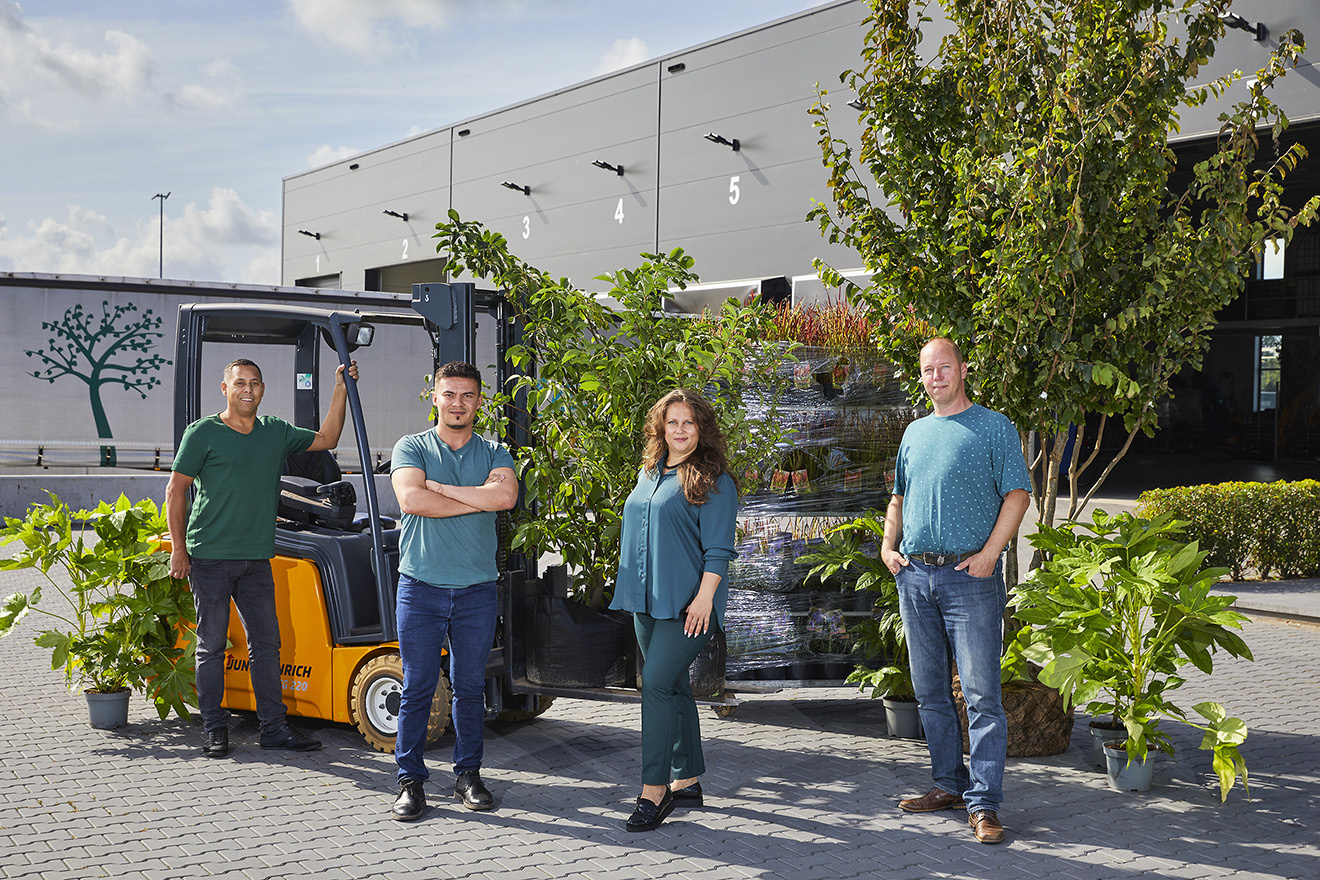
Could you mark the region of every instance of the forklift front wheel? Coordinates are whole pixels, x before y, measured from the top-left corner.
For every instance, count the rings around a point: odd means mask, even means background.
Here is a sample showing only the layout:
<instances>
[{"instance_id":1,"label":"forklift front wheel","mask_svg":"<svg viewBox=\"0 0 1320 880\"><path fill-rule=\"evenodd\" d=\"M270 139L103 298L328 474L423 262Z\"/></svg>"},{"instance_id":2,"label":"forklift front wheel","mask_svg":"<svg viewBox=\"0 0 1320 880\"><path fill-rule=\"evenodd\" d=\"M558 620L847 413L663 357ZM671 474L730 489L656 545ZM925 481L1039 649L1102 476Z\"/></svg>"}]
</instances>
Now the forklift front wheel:
<instances>
[{"instance_id":1,"label":"forklift front wheel","mask_svg":"<svg viewBox=\"0 0 1320 880\"><path fill-rule=\"evenodd\" d=\"M389 754L394 751L399 709L402 695L403 671L401 658L396 652L372 657L356 672L351 689L350 704L353 722L373 749ZM427 745L434 743L441 736L449 720L451 697L447 679L442 671L433 701L427 729Z\"/></svg>"}]
</instances>

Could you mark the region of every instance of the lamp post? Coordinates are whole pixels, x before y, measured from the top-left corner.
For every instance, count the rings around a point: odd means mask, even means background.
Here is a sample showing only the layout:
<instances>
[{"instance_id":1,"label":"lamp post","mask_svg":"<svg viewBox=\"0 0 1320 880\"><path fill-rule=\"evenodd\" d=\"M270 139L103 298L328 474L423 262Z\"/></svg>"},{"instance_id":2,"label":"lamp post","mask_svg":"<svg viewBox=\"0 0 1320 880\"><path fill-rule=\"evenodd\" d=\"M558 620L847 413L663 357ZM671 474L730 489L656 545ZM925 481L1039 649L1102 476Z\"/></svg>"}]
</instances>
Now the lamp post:
<instances>
[{"instance_id":1,"label":"lamp post","mask_svg":"<svg viewBox=\"0 0 1320 880\"><path fill-rule=\"evenodd\" d=\"M163 212L164 202L171 194L172 191L163 194L157 193L151 199L160 199L160 241L159 250L160 256L159 277L163 280Z\"/></svg>"}]
</instances>

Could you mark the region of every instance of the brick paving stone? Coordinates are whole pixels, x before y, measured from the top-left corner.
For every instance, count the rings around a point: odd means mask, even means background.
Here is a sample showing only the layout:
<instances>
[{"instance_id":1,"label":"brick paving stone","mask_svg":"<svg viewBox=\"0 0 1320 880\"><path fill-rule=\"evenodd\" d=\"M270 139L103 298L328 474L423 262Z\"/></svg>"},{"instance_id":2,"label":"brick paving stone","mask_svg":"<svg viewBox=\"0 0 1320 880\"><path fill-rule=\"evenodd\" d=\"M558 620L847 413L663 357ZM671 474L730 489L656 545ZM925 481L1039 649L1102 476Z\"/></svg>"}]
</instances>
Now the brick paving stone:
<instances>
[{"instance_id":1,"label":"brick paving stone","mask_svg":"<svg viewBox=\"0 0 1320 880\"><path fill-rule=\"evenodd\" d=\"M488 727L486 777L500 801L493 813L470 814L446 796L450 736L430 751L432 808L418 824L395 823L386 815L395 791L393 758L364 749L357 732L346 726L302 719L296 724L326 741L324 751L301 756L261 752L251 716L239 714L233 724L234 755L220 762L201 758L199 726L175 719L160 721L139 697L131 704L130 728L118 733L92 731L79 695L69 695L44 655L19 634L0 641L0 667L24 683L0 697L0 877L68 876L114 862L121 876L164 878L218 873L254 877L363 878L417 873L446 878L585 876L613 880L665 877L803 878L1006 876L1058 880L1142 877L1312 879L1320 851L1314 816L1320 815L1320 742L1311 734L1320 717L1320 628L1258 620L1244 634L1258 661L1219 661L1213 678L1189 670L1185 704L1215 698L1252 728L1243 750L1252 771L1250 802L1236 789L1220 807L1207 755L1196 750L1199 732L1174 728L1178 759L1160 759L1156 785L1145 795L1111 792L1084 756L1085 718L1075 720L1073 746L1061 756L1009 760L1003 816L1010 838L1003 848L976 845L961 815L912 816L895 809L898 798L930 787L925 745L884 737L881 707L849 688L751 696L730 719L702 716L708 767L706 809L677 813L652 835L628 834L622 826L639 786L640 737L637 705L563 700L532 723ZM0 594L11 593L24 573L2 573Z\"/></svg>"}]
</instances>

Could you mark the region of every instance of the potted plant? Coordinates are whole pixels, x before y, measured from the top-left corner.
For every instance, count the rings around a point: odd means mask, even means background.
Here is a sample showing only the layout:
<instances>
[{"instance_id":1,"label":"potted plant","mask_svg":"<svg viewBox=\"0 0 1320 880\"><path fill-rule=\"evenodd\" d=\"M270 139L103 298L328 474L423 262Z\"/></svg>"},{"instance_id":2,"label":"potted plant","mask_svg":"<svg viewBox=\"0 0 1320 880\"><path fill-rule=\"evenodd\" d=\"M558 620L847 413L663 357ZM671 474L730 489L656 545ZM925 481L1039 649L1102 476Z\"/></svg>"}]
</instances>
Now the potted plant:
<instances>
[{"instance_id":1,"label":"potted plant","mask_svg":"<svg viewBox=\"0 0 1320 880\"><path fill-rule=\"evenodd\" d=\"M691 258L678 248L668 254L643 254L641 266L598 276L607 290L603 297L574 286L567 278L556 279L512 255L503 237L450 211L448 221L437 224L438 247L453 278L467 272L506 290L524 322L523 340L508 353L523 374L492 398L494 402L519 401L530 415L531 442L514 451L526 501L516 516L511 548L536 555L557 554L566 568L566 597L600 613L609 603L619 562L622 506L638 479L646 414L657 399L676 386L705 391L716 406L729 439L730 464L741 475L768 458L780 434L773 399L744 395L765 370L754 343L772 312L728 302L717 316L674 316L665 314L664 303L671 292L697 280ZM631 638L631 626L602 623L604 639ZM545 596L540 605L560 615L559 596ZM579 620L572 628L582 645L590 642ZM560 642L552 646L557 653L570 647ZM601 654L613 657L615 649L607 645Z\"/></svg>"},{"instance_id":2,"label":"potted plant","mask_svg":"<svg viewBox=\"0 0 1320 880\"><path fill-rule=\"evenodd\" d=\"M169 555L158 548L155 538L167 530L164 518L152 500L130 503L122 494L114 506L102 501L95 510L73 512L53 494L50 504L32 505L24 519L6 518L0 543L22 542L22 549L10 559L0 560L0 570L37 569L46 581L29 592L9 595L0 611L0 636L9 635L29 612L36 612L51 623L34 638L37 645L51 650L52 669L62 669L71 688L84 687L95 727L120 726L126 723L128 694L132 688L149 694L162 719L172 711L189 718L188 705L195 705L193 628L196 613L186 581L169 577ZM106 702L118 705L107 718L100 716ZM47 590L54 590L63 602L50 602ZM51 569L62 569L67 579L54 577Z\"/></svg>"},{"instance_id":3,"label":"potted plant","mask_svg":"<svg viewBox=\"0 0 1320 880\"><path fill-rule=\"evenodd\" d=\"M1213 669L1213 654L1221 649L1234 657L1253 659L1250 650L1236 632L1247 618L1230 609L1237 597L1210 593L1228 570L1203 566L1207 554L1194 542L1179 541L1183 524L1164 514L1147 520L1128 513L1113 515L1097 510L1090 525L1070 522L1060 527L1044 527L1030 539L1045 554L1043 565L1013 591L1017 618L1026 624L1015 636L1016 647L1026 659L1042 664L1040 680L1059 689L1069 703L1084 704L1086 711L1122 724L1125 735L1109 768L1123 772L1147 763L1150 748L1174 754L1162 723L1170 720L1190 724L1204 732L1199 748L1211 751L1223 801L1239 776L1247 786L1247 768L1238 748L1248 735L1246 725L1212 700L1190 707L1204 722L1193 721L1172 697L1184 680L1178 671L1189 663L1208 675ZM1141 787L1118 780L1111 771L1111 787Z\"/></svg>"},{"instance_id":4,"label":"potted plant","mask_svg":"<svg viewBox=\"0 0 1320 880\"><path fill-rule=\"evenodd\" d=\"M917 739L922 735L910 670L909 660L894 577L878 556L884 532L883 513L868 511L855 519L836 526L826 533L825 540L814 552L798 557L797 563L811 565L809 577L823 581L841 575L855 578L854 589L875 593L872 618L850 628L857 639L857 648L867 656L868 662L857 666L846 680L864 690L870 687L870 697L883 699L887 728L891 736Z\"/></svg>"}]
</instances>

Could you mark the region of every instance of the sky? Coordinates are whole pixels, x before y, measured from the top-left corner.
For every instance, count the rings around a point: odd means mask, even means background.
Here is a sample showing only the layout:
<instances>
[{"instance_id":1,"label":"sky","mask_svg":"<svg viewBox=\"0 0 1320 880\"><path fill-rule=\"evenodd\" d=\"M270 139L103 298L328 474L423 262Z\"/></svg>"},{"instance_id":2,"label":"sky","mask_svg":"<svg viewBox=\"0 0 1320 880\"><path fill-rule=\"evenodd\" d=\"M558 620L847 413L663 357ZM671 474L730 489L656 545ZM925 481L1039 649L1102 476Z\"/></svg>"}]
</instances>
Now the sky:
<instances>
[{"instance_id":1,"label":"sky","mask_svg":"<svg viewBox=\"0 0 1320 880\"><path fill-rule=\"evenodd\" d=\"M227 0L29 0L0 2L0 271L156 277L162 270L166 278L262 284L279 284L282 178L809 8L821 0Z\"/></svg>"}]
</instances>

